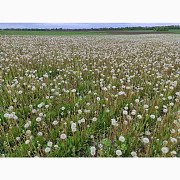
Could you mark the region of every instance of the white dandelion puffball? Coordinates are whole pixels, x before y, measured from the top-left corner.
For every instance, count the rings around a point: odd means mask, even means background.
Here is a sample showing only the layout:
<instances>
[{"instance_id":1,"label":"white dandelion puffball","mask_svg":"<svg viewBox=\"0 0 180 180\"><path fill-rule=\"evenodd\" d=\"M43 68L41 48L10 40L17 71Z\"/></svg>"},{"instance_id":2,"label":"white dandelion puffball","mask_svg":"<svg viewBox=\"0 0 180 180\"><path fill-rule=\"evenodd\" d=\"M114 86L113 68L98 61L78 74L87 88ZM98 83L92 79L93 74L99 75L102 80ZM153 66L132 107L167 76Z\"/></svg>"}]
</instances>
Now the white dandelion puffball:
<instances>
[{"instance_id":1,"label":"white dandelion puffball","mask_svg":"<svg viewBox=\"0 0 180 180\"><path fill-rule=\"evenodd\" d=\"M20 139L20 137L16 137L16 140L19 141Z\"/></svg>"},{"instance_id":2,"label":"white dandelion puffball","mask_svg":"<svg viewBox=\"0 0 180 180\"><path fill-rule=\"evenodd\" d=\"M116 126L116 120L115 119L111 119L112 125L115 126Z\"/></svg>"},{"instance_id":3,"label":"white dandelion puffball","mask_svg":"<svg viewBox=\"0 0 180 180\"><path fill-rule=\"evenodd\" d=\"M144 108L147 109L148 109L149 106L148 105L144 105Z\"/></svg>"},{"instance_id":4,"label":"white dandelion puffball","mask_svg":"<svg viewBox=\"0 0 180 180\"><path fill-rule=\"evenodd\" d=\"M78 110L78 113L81 114L82 114L82 110Z\"/></svg>"},{"instance_id":5,"label":"white dandelion puffball","mask_svg":"<svg viewBox=\"0 0 180 180\"><path fill-rule=\"evenodd\" d=\"M120 136L119 139L119 141L124 142L125 140L126 139L122 136Z\"/></svg>"},{"instance_id":6,"label":"white dandelion puffball","mask_svg":"<svg viewBox=\"0 0 180 180\"><path fill-rule=\"evenodd\" d=\"M143 143L147 144L148 142L149 144L149 139L147 138L143 138Z\"/></svg>"},{"instance_id":7,"label":"white dandelion puffball","mask_svg":"<svg viewBox=\"0 0 180 180\"><path fill-rule=\"evenodd\" d=\"M100 97L97 97L97 101L100 101Z\"/></svg>"},{"instance_id":8,"label":"white dandelion puffball","mask_svg":"<svg viewBox=\"0 0 180 180\"><path fill-rule=\"evenodd\" d=\"M91 151L96 151L96 150L95 146L93 146L89 149L91 149Z\"/></svg>"},{"instance_id":9,"label":"white dandelion puffball","mask_svg":"<svg viewBox=\"0 0 180 180\"><path fill-rule=\"evenodd\" d=\"M155 119L155 115L150 115L151 120L152 119Z\"/></svg>"},{"instance_id":10,"label":"white dandelion puffball","mask_svg":"<svg viewBox=\"0 0 180 180\"><path fill-rule=\"evenodd\" d=\"M168 147L167 147L162 147L161 151L163 151L161 152L165 154L168 153L169 149Z\"/></svg>"},{"instance_id":11,"label":"white dandelion puffball","mask_svg":"<svg viewBox=\"0 0 180 180\"><path fill-rule=\"evenodd\" d=\"M38 122L40 122L41 121L41 117L37 117L36 120Z\"/></svg>"},{"instance_id":12,"label":"white dandelion puffball","mask_svg":"<svg viewBox=\"0 0 180 180\"><path fill-rule=\"evenodd\" d=\"M172 155L176 155L178 153L176 151L172 151L171 154Z\"/></svg>"},{"instance_id":13,"label":"white dandelion puffball","mask_svg":"<svg viewBox=\"0 0 180 180\"><path fill-rule=\"evenodd\" d=\"M175 138L171 138L171 142L173 143L177 143L177 139Z\"/></svg>"},{"instance_id":14,"label":"white dandelion puffball","mask_svg":"<svg viewBox=\"0 0 180 180\"><path fill-rule=\"evenodd\" d=\"M65 110L65 107L60 108L63 110Z\"/></svg>"},{"instance_id":15,"label":"white dandelion puffball","mask_svg":"<svg viewBox=\"0 0 180 180\"><path fill-rule=\"evenodd\" d=\"M128 113L128 112L124 110L123 113L125 115L129 114Z\"/></svg>"},{"instance_id":16,"label":"white dandelion puffball","mask_svg":"<svg viewBox=\"0 0 180 180\"><path fill-rule=\"evenodd\" d=\"M116 154L117 156L121 156L122 155L122 151L120 150L116 150Z\"/></svg>"},{"instance_id":17,"label":"white dandelion puffball","mask_svg":"<svg viewBox=\"0 0 180 180\"><path fill-rule=\"evenodd\" d=\"M89 149L91 150L91 155L93 155L94 156L96 152L96 150L95 146L93 146Z\"/></svg>"},{"instance_id":18,"label":"white dandelion puffball","mask_svg":"<svg viewBox=\"0 0 180 180\"><path fill-rule=\"evenodd\" d=\"M131 155L134 157L138 156L137 155L137 153L133 151L132 150Z\"/></svg>"},{"instance_id":19,"label":"white dandelion puffball","mask_svg":"<svg viewBox=\"0 0 180 180\"><path fill-rule=\"evenodd\" d=\"M142 119L142 115L137 115L138 119Z\"/></svg>"},{"instance_id":20,"label":"white dandelion puffball","mask_svg":"<svg viewBox=\"0 0 180 180\"><path fill-rule=\"evenodd\" d=\"M72 89L71 92L76 92L76 89Z\"/></svg>"},{"instance_id":21,"label":"white dandelion puffball","mask_svg":"<svg viewBox=\"0 0 180 180\"><path fill-rule=\"evenodd\" d=\"M49 105L45 105L46 110L48 107L49 109Z\"/></svg>"},{"instance_id":22,"label":"white dandelion puffball","mask_svg":"<svg viewBox=\"0 0 180 180\"><path fill-rule=\"evenodd\" d=\"M66 138L66 134L61 134L60 138L63 139L65 139Z\"/></svg>"},{"instance_id":23,"label":"white dandelion puffball","mask_svg":"<svg viewBox=\"0 0 180 180\"><path fill-rule=\"evenodd\" d=\"M72 130L74 128L76 128L76 123L72 123L71 126Z\"/></svg>"},{"instance_id":24,"label":"white dandelion puffball","mask_svg":"<svg viewBox=\"0 0 180 180\"><path fill-rule=\"evenodd\" d=\"M135 102L138 103L139 103L139 99L136 99Z\"/></svg>"},{"instance_id":25,"label":"white dandelion puffball","mask_svg":"<svg viewBox=\"0 0 180 180\"><path fill-rule=\"evenodd\" d=\"M95 122L96 120L97 122L97 118L95 116L92 120Z\"/></svg>"},{"instance_id":26,"label":"white dandelion puffball","mask_svg":"<svg viewBox=\"0 0 180 180\"><path fill-rule=\"evenodd\" d=\"M28 135L30 135L31 134L31 130L27 130L26 133Z\"/></svg>"},{"instance_id":27,"label":"white dandelion puffball","mask_svg":"<svg viewBox=\"0 0 180 180\"><path fill-rule=\"evenodd\" d=\"M53 120L53 125L57 125L58 123L59 122L55 120L54 122Z\"/></svg>"},{"instance_id":28,"label":"white dandelion puffball","mask_svg":"<svg viewBox=\"0 0 180 180\"><path fill-rule=\"evenodd\" d=\"M50 148L48 147L46 147L45 150L46 153L50 152Z\"/></svg>"},{"instance_id":29,"label":"white dandelion puffball","mask_svg":"<svg viewBox=\"0 0 180 180\"><path fill-rule=\"evenodd\" d=\"M72 132L76 132L76 127L74 128L72 128Z\"/></svg>"},{"instance_id":30,"label":"white dandelion puffball","mask_svg":"<svg viewBox=\"0 0 180 180\"><path fill-rule=\"evenodd\" d=\"M42 132L37 132L39 133L36 135L41 136L44 134Z\"/></svg>"},{"instance_id":31,"label":"white dandelion puffball","mask_svg":"<svg viewBox=\"0 0 180 180\"><path fill-rule=\"evenodd\" d=\"M25 143L25 144L29 144L30 142L30 140L26 140Z\"/></svg>"},{"instance_id":32,"label":"white dandelion puffball","mask_svg":"<svg viewBox=\"0 0 180 180\"><path fill-rule=\"evenodd\" d=\"M48 141L47 146L52 147L52 142L50 141Z\"/></svg>"}]
</instances>

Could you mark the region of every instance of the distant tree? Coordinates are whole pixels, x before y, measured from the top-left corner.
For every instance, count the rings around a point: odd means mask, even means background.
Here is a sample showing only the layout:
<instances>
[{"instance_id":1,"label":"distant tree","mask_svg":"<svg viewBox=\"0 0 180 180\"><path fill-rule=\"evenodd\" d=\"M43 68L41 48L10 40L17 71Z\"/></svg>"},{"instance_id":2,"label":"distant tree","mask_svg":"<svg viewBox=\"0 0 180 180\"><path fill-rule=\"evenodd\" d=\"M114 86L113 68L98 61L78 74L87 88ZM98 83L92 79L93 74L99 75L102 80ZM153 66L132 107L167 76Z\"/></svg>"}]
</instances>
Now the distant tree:
<instances>
[{"instance_id":1,"label":"distant tree","mask_svg":"<svg viewBox=\"0 0 180 180\"><path fill-rule=\"evenodd\" d=\"M153 29L156 31L168 31L169 30L167 26L158 26Z\"/></svg>"}]
</instances>

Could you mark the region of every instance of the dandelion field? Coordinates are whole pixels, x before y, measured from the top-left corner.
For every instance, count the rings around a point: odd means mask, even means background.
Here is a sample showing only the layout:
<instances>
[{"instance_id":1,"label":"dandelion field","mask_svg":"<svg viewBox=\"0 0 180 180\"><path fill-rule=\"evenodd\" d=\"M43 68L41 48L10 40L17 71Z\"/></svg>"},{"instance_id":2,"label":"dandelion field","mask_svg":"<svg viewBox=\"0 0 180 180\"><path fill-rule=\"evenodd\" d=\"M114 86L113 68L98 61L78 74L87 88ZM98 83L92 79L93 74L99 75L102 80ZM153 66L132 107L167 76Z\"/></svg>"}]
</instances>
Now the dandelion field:
<instances>
[{"instance_id":1,"label":"dandelion field","mask_svg":"<svg viewBox=\"0 0 180 180\"><path fill-rule=\"evenodd\" d=\"M168 35L138 35L128 36L129 35L88 36L0 36L0 157L179 157L180 110L179 106L180 94L180 36L174 34Z\"/></svg>"}]
</instances>

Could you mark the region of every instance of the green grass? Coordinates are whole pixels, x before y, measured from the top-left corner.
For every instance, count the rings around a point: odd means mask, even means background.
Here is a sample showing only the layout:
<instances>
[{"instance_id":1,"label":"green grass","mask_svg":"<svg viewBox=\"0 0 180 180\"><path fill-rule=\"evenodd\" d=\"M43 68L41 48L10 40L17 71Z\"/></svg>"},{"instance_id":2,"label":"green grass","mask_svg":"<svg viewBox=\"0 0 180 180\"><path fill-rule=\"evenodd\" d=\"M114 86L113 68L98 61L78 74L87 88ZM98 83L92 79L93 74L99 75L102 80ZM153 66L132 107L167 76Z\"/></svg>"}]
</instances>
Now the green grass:
<instances>
[{"instance_id":1,"label":"green grass","mask_svg":"<svg viewBox=\"0 0 180 180\"><path fill-rule=\"evenodd\" d=\"M70 32L54 31L24 31L8 30L1 30L0 33L0 35L29 35L46 36L64 36L81 35L135 35L133 34L113 34L107 33L91 32ZM128 32L155 32L152 30L128 30L130 31L125 31ZM172 32L176 34L180 34L180 30L169 30L170 34Z\"/></svg>"},{"instance_id":2,"label":"green grass","mask_svg":"<svg viewBox=\"0 0 180 180\"><path fill-rule=\"evenodd\" d=\"M170 29L169 32L172 32L176 34L180 34L180 29Z\"/></svg>"},{"instance_id":3,"label":"green grass","mask_svg":"<svg viewBox=\"0 0 180 180\"><path fill-rule=\"evenodd\" d=\"M65 36L80 35L107 35L109 34L103 33L97 33L81 32L68 32L52 31L23 31L7 30L2 30L1 32L0 30L0 35L31 35L46 36Z\"/></svg>"},{"instance_id":4,"label":"green grass","mask_svg":"<svg viewBox=\"0 0 180 180\"><path fill-rule=\"evenodd\" d=\"M147 36L106 36L86 36L86 39L79 36L65 36L62 38L54 38L38 36L0 36L0 157L121 157L179 157L178 141L179 139L179 110L180 92L179 61L180 55L179 46L180 36L173 35L169 36L158 36L154 38Z\"/></svg>"}]
</instances>

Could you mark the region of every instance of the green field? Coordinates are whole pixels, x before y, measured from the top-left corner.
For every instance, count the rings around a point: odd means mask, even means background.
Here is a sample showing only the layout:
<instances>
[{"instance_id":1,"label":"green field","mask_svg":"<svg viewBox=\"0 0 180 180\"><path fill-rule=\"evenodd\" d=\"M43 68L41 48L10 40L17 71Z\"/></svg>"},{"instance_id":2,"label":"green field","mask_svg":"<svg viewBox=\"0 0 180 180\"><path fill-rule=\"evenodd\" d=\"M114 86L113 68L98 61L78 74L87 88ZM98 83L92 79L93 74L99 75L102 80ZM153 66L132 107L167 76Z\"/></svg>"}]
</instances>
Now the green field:
<instances>
[{"instance_id":1,"label":"green field","mask_svg":"<svg viewBox=\"0 0 180 180\"><path fill-rule=\"evenodd\" d=\"M180 34L180 29L170 29L169 32L172 32L176 34Z\"/></svg>"},{"instance_id":2,"label":"green field","mask_svg":"<svg viewBox=\"0 0 180 180\"><path fill-rule=\"evenodd\" d=\"M0 33L0 35L31 35L48 36L64 36L81 35L112 35L112 34L107 32L108 33L92 32L79 32L75 31L71 32L59 31L21 31L17 30L19 31L13 30L1 30ZM134 32L132 33L140 32L145 32L149 33L150 32L155 32L152 30L132 30L130 31L125 31L128 32ZM180 34L180 30L176 30L172 29L174 30L169 30L170 33ZM113 34L115 35L116 35L118 34ZM134 34L130 34L132 35Z\"/></svg>"},{"instance_id":3,"label":"green field","mask_svg":"<svg viewBox=\"0 0 180 180\"><path fill-rule=\"evenodd\" d=\"M180 121L180 78L179 74L180 56L180 35L171 34L171 35L102 36L27 36L0 36L0 157L104 157L113 158L130 157L180 157L179 145Z\"/></svg>"},{"instance_id":4,"label":"green field","mask_svg":"<svg viewBox=\"0 0 180 180\"><path fill-rule=\"evenodd\" d=\"M54 31L23 31L7 30L1 30L0 33L0 35L32 35L47 36L64 36L79 35L109 35L105 33L97 33L81 32L70 32Z\"/></svg>"}]
</instances>

